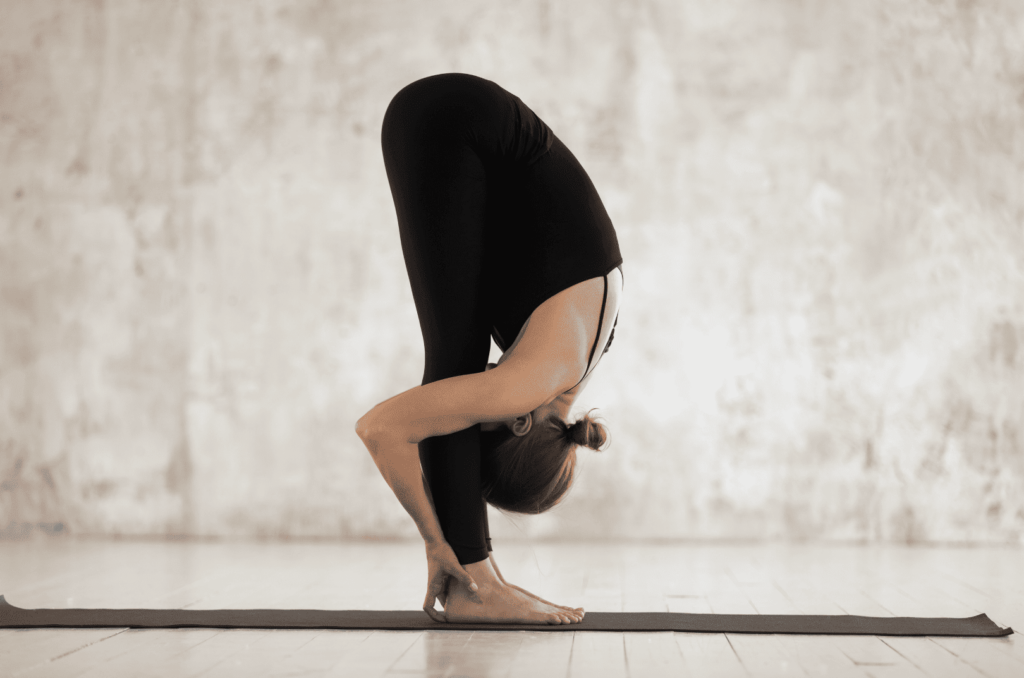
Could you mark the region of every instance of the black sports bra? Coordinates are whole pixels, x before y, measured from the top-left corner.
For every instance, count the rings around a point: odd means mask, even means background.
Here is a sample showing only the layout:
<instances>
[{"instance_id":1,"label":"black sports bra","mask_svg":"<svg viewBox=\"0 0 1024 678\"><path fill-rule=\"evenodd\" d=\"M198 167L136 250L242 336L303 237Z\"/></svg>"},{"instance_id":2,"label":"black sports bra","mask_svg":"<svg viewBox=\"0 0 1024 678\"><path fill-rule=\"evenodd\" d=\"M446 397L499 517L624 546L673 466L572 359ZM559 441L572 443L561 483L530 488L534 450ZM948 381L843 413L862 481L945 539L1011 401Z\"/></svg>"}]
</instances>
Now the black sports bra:
<instances>
[{"instance_id":1,"label":"black sports bra","mask_svg":"<svg viewBox=\"0 0 1024 678\"><path fill-rule=\"evenodd\" d=\"M591 371L591 364L600 338L606 306L608 288L607 273L604 277L604 292L595 341L589 356L586 370L583 377L577 383L566 392L571 391L577 387L588 375ZM613 327L601 357L607 352L611 345L614 338L614 331L617 326L618 314L617 312ZM622 275L622 269L620 264L617 268Z\"/></svg>"}]
</instances>

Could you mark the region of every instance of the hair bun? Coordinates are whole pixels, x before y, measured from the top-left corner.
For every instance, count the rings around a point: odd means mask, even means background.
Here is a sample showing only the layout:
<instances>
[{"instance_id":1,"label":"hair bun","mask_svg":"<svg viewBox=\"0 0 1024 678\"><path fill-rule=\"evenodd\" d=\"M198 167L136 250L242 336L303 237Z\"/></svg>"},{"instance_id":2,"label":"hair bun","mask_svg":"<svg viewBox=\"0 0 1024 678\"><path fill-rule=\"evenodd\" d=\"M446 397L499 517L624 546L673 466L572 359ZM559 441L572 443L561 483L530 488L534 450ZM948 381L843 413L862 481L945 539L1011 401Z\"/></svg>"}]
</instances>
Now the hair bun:
<instances>
[{"instance_id":1,"label":"hair bun","mask_svg":"<svg viewBox=\"0 0 1024 678\"><path fill-rule=\"evenodd\" d=\"M570 441L574 444L587 447L597 451L607 440L607 432L604 426L590 417L588 413L567 427L567 435Z\"/></svg>"}]
</instances>

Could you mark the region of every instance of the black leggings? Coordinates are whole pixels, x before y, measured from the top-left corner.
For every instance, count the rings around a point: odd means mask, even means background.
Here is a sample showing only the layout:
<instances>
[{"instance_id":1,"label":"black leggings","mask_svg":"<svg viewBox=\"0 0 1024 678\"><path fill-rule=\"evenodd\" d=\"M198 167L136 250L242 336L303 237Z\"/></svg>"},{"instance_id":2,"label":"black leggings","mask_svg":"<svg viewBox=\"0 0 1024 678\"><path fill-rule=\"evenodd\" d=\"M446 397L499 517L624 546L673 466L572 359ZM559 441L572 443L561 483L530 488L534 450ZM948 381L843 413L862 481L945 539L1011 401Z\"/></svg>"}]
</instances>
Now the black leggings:
<instances>
[{"instance_id":1,"label":"black leggings","mask_svg":"<svg viewBox=\"0 0 1024 678\"><path fill-rule=\"evenodd\" d=\"M443 74L415 81L396 94L384 115L381 139L386 170L396 210L402 247L425 348L423 384L484 370L489 356L491 329L511 340L534 308L547 297L582 280L603 275L622 261L613 229L597 193L577 160L529 108L495 83L465 74ZM490 545L486 506L481 491L480 426L476 425L449 435L429 438L419 443L420 459L444 536L462 564L486 560Z\"/></svg>"},{"instance_id":2,"label":"black leggings","mask_svg":"<svg viewBox=\"0 0 1024 678\"><path fill-rule=\"evenodd\" d=\"M501 110L484 98L446 97L443 87L424 88L419 80L396 94L384 117L382 136L383 155L398 220L403 253L426 351L422 384L485 370L490 347L490 332L484 305L483 274L488 173L486 143L497 139L473 139L474 121L501 120ZM449 435L427 438L419 443L420 459L444 536L462 564L485 560L490 549L486 507L481 493L479 425Z\"/></svg>"}]
</instances>

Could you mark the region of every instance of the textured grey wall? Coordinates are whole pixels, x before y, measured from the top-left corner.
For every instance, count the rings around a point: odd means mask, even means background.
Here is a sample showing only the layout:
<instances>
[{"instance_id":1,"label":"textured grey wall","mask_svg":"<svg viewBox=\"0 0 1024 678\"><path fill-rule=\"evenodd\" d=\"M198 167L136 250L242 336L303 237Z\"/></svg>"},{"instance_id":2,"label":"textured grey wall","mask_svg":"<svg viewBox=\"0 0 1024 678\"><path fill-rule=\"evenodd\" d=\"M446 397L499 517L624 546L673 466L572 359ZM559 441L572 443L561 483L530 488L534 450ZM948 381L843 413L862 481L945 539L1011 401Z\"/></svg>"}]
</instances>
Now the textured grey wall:
<instances>
[{"instance_id":1,"label":"textured grey wall","mask_svg":"<svg viewBox=\"0 0 1024 678\"><path fill-rule=\"evenodd\" d=\"M1 0L0 23L0 525L9 536L38 530L109 534L413 536L413 527L352 432L355 419L376 402L418 383L423 358L379 145L380 121L393 92L432 72L463 71L494 79L533 107L587 166L618 228L628 279L616 342L578 406L599 406L613 433L610 450L584 457L578 484L565 504L547 515L510 521L492 512L495 538L519 536L757 537L1022 542L1024 498L1024 5L1013 0L924 0L518 1L172 2Z\"/></svg>"}]
</instances>

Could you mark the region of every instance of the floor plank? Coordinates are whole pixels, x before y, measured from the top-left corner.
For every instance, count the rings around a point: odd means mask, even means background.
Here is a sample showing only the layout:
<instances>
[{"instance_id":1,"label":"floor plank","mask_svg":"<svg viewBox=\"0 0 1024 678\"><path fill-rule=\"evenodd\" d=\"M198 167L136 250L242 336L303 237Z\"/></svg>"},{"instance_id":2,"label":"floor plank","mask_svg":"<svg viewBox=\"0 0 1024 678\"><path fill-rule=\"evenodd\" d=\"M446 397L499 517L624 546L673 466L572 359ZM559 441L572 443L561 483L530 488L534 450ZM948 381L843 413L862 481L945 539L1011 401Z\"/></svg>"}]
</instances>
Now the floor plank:
<instances>
[{"instance_id":1,"label":"floor plank","mask_svg":"<svg viewBox=\"0 0 1024 678\"><path fill-rule=\"evenodd\" d=\"M511 663L517 654L524 638L518 633L497 633L488 631L473 632L465 648L455 658L451 675L479 676L483 678L502 678L508 675ZM435 659L438 655L435 649L432 654Z\"/></svg>"},{"instance_id":2,"label":"floor plank","mask_svg":"<svg viewBox=\"0 0 1024 678\"><path fill-rule=\"evenodd\" d=\"M508 678L563 678L568 674L574 643L574 632L547 632L525 631L520 633L522 637L522 642L512 662Z\"/></svg>"},{"instance_id":3,"label":"floor plank","mask_svg":"<svg viewBox=\"0 0 1024 678\"><path fill-rule=\"evenodd\" d=\"M728 634L728 639L739 660L751 675L766 678L787 678L806 675L800 663L793 658L775 635L769 635Z\"/></svg>"},{"instance_id":4,"label":"floor plank","mask_svg":"<svg viewBox=\"0 0 1024 678\"><path fill-rule=\"evenodd\" d=\"M869 676L905 676L909 678L919 678L926 675L919 667L884 642L882 638L870 636L835 636L833 641L836 647L859 667Z\"/></svg>"},{"instance_id":5,"label":"floor plank","mask_svg":"<svg viewBox=\"0 0 1024 678\"><path fill-rule=\"evenodd\" d=\"M217 676L223 678L233 677L242 678L259 678L271 672L271 667L286 664L318 635L320 631L292 630L272 630L254 642L239 648L234 654L226 653L214 658L207 670L195 672L195 676Z\"/></svg>"},{"instance_id":6,"label":"floor plank","mask_svg":"<svg viewBox=\"0 0 1024 678\"><path fill-rule=\"evenodd\" d=\"M939 646L953 656L988 676L1019 676L1024 675L1024 662L1018 657L1002 651L1009 641L1003 638L939 638L931 639L934 644Z\"/></svg>"},{"instance_id":7,"label":"floor plank","mask_svg":"<svg viewBox=\"0 0 1024 678\"><path fill-rule=\"evenodd\" d=\"M852 659L841 650L834 637L826 636L780 636L776 636L780 645L791 660L797 663L807 676L824 677L864 678L867 674L863 667L856 665Z\"/></svg>"},{"instance_id":8,"label":"floor plank","mask_svg":"<svg viewBox=\"0 0 1024 678\"><path fill-rule=\"evenodd\" d=\"M950 653L939 651L939 647L930 638L896 637L887 637L880 640L890 647L930 678L983 678L983 674L973 667Z\"/></svg>"},{"instance_id":9,"label":"floor plank","mask_svg":"<svg viewBox=\"0 0 1024 678\"><path fill-rule=\"evenodd\" d=\"M692 675L710 678L728 678L751 675L740 660L726 635L721 634L675 633L675 640L683 656L685 664Z\"/></svg>"},{"instance_id":10,"label":"floor plank","mask_svg":"<svg viewBox=\"0 0 1024 678\"><path fill-rule=\"evenodd\" d=\"M213 635L196 643L164 642L161 637L167 632L146 630L135 633L140 640L132 650L95 667L81 674L81 678L119 677L144 678L166 675L169 670L182 678L193 678L204 673L223 660L231 657L267 636L269 632L244 630L220 630Z\"/></svg>"},{"instance_id":11,"label":"floor plank","mask_svg":"<svg viewBox=\"0 0 1024 678\"><path fill-rule=\"evenodd\" d=\"M388 675L441 677L455 675L490 677L503 677L509 674L511 664L523 643L523 635L518 633L498 633L486 631L475 632L467 631L432 631L424 633L390 668Z\"/></svg>"},{"instance_id":12,"label":"floor plank","mask_svg":"<svg viewBox=\"0 0 1024 678\"><path fill-rule=\"evenodd\" d=\"M38 676L48 678L78 678L82 676L97 675L113 678L126 674L118 668L136 666L149 660L156 675L177 675L174 665L159 663L164 658L185 654L221 632L214 629L170 629L153 631L129 630L65 656L23 672L17 676Z\"/></svg>"},{"instance_id":13,"label":"floor plank","mask_svg":"<svg viewBox=\"0 0 1024 678\"><path fill-rule=\"evenodd\" d=\"M573 632L573 645L568 674L569 678L591 678L597 676L604 678L629 678L626 664L624 634L611 632Z\"/></svg>"},{"instance_id":14,"label":"floor plank","mask_svg":"<svg viewBox=\"0 0 1024 678\"><path fill-rule=\"evenodd\" d=\"M370 631L349 631L331 630L317 632L311 640L286 657L277 657L270 660L258 671L249 675L253 678L280 678L313 675L319 676L343 663L350 652L368 638L374 632Z\"/></svg>"},{"instance_id":15,"label":"floor plank","mask_svg":"<svg viewBox=\"0 0 1024 678\"><path fill-rule=\"evenodd\" d=\"M385 675L391 668L419 638L424 632L410 631L384 631L373 631L368 637L345 654L344 658L329 671L322 675L330 677L357 676L363 678L372 678Z\"/></svg>"},{"instance_id":16,"label":"floor plank","mask_svg":"<svg viewBox=\"0 0 1024 678\"><path fill-rule=\"evenodd\" d=\"M18 675L36 667L41 667L63 657L110 638L124 631L124 629L5 629L0 632L0 666L7 675Z\"/></svg>"},{"instance_id":17,"label":"floor plank","mask_svg":"<svg viewBox=\"0 0 1024 678\"><path fill-rule=\"evenodd\" d=\"M627 671L629 678L660 678L664 676L685 676L690 675L678 643L676 643L673 632L658 632L654 633L623 633Z\"/></svg>"}]
</instances>

